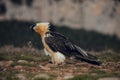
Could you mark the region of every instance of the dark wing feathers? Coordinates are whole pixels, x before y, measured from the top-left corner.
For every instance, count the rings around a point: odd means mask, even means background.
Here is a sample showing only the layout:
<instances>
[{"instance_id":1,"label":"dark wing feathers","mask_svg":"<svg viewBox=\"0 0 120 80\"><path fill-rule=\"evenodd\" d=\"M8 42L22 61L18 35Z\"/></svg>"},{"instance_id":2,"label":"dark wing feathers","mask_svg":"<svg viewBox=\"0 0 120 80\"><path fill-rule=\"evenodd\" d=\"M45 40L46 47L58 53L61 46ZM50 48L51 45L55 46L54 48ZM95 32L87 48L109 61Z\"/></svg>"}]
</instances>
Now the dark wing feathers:
<instances>
[{"instance_id":1,"label":"dark wing feathers","mask_svg":"<svg viewBox=\"0 0 120 80\"><path fill-rule=\"evenodd\" d=\"M78 53L76 54L81 53L78 55L85 56L86 56L86 54L81 48L77 46L71 41L67 38L61 34L56 32L52 32L48 33L48 34L52 35L50 36L45 38L46 43L48 44L53 51L57 52L58 51L64 54L69 56L72 55L77 55L74 53ZM73 53L75 54L72 54Z\"/></svg>"},{"instance_id":2,"label":"dark wing feathers","mask_svg":"<svg viewBox=\"0 0 120 80\"><path fill-rule=\"evenodd\" d=\"M73 48L71 43L67 43L69 42L67 38L62 35L59 35L61 34L54 32L52 32L47 34L50 34L50 36L45 38L45 41L53 51L57 52L58 51L66 55L69 55L68 51L69 53L72 49Z\"/></svg>"},{"instance_id":3,"label":"dark wing feathers","mask_svg":"<svg viewBox=\"0 0 120 80\"><path fill-rule=\"evenodd\" d=\"M89 55L83 50L83 49L76 45L75 46L77 52L83 54L81 55L85 57Z\"/></svg>"},{"instance_id":4,"label":"dark wing feathers","mask_svg":"<svg viewBox=\"0 0 120 80\"><path fill-rule=\"evenodd\" d=\"M78 46L76 45L71 41L67 38L61 34L56 32L50 32L46 34L50 34L50 36L49 37L45 37L45 41L53 51L57 52L58 51L62 53L67 56L75 56L76 58L76 59L85 61L92 64L100 65L102 63L98 61L97 62L97 58L93 56L92 55L87 53L82 49Z\"/></svg>"}]
</instances>

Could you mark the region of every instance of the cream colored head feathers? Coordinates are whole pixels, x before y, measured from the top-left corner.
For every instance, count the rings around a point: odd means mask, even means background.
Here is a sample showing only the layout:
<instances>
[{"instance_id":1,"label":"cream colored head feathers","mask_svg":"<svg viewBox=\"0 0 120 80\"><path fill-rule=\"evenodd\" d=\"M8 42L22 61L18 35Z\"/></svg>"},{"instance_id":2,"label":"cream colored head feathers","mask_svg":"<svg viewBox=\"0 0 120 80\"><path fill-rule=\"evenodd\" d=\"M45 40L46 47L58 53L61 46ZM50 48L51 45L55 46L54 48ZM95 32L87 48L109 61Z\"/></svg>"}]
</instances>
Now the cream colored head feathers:
<instances>
[{"instance_id":1,"label":"cream colored head feathers","mask_svg":"<svg viewBox=\"0 0 120 80\"><path fill-rule=\"evenodd\" d=\"M50 23L46 22L44 23L37 23L33 28L34 30L42 36L47 32L49 32L49 27Z\"/></svg>"}]
</instances>

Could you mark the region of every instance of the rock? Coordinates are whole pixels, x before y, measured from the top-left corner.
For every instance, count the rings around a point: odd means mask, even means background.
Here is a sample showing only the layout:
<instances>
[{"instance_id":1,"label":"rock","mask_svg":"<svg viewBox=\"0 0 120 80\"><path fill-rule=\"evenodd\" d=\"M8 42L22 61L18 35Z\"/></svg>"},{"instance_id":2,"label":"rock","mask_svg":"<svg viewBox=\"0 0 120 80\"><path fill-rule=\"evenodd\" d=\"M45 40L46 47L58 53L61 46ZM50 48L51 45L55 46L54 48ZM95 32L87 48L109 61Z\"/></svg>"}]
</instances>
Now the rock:
<instances>
[{"instance_id":1,"label":"rock","mask_svg":"<svg viewBox=\"0 0 120 80\"><path fill-rule=\"evenodd\" d=\"M13 65L13 61L9 60L11 61L0 61L0 66L3 67L7 67L11 66L12 63Z\"/></svg>"},{"instance_id":2,"label":"rock","mask_svg":"<svg viewBox=\"0 0 120 80\"><path fill-rule=\"evenodd\" d=\"M119 0L94 0L96 1L88 0L51 0L34 0L34 2L31 7L31 9L29 9L29 5L28 7L26 3L25 5L26 7L24 8L20 6L14 5L16 4L11 4L11 1L9 0L4 0L5 7L7 11L5 12L7 13L1 16L0 17L1 20L9 20L13 19L13 17L11 15L11 11L13 11L14 18L15 19L27 21L31 21L33 20L37 21L43 19L46 21L48 20L53 22L53 24L55 24L59 26L65 25L72 28L79 29L83 28L89 30L94 30L105 34L114 35L118 35L119 39L120 37L120 28L119 24L120 20L119 18L120 11ZM27 45L31 48L32 44L30 40ZM39 12L43 12L40 14L43 16L39 17ZM50 14L52 11L52 16L56 16L55 17L51 17ZM17 12L19 14L16 14L16 10ZM13 6L15 6L14 8L13 10ZM37 8L35 7L33 6L37 6ZM42 4L43 2L44 4L44 5ZM115 4L119 3L118 4L118 5ZM68 13L70 14L65 14ZM105 26L107 27L102 27ZM114 10L115 8L115 12ZM9 5L10 4L12 5ZM29 14L30 13L32 14ZM59 14L60 13L62 14Z\"/></svg>"},{"instance_id":3,"label":"rock","mask_svg":"<svg viewBox=\"0 0 120 80\"><path fill-rule=\"evenodd\" d=\"M13 65L13 61L9 60L11 61L7 61L5 65L7 67L11 66L12 63Z\"/></svg>"},{"instance_id":4,"label":"rock","mask_svg":"<svg viewBox=\"0 0 120 80\"><path fill-rule=\"evenodd\" d=\"M49 75L44 73L40 73L40 74L35 75L33 80L35 79L39 79L40 78L48 80L50 77Z\"/></svg>"},{"instance_id":5,"label":"rock","mask_svg":"<svg viewBox=\"0 0 120 80\"><path fill-rule=\"evenodd\" d=\"M35 64L35 62L33 61L31 61L30 64Z\"/></svg>"},{"instance_id":6,"label":"rock","mask_svg":"<svg viewBox=\"0 0 120 80\"><path fill-rule=\"evenodd\" d=\"M98 74L96 73L91 73L92 76L96 76Z\"/></svg>"},{"instance_id":7,"label":"rock","mask_svg":"<svg viewBox=\"0 0 120 80\"><path fill-rule=\"evenodd\" d=\"M26 79L25 74L16 74L16 77L20 79L21 80L27 80L27 77Z\"/></svg>"},{"instance_id":8,"label":"rock","mask_svg":"<svg viewBox=\"0 0 120 80\"><path fill-rule=\"evenodd\" d=\"M4 62L5 61L0 61L0 67L3 67L5 65Z\"/></svg>"},{"instance_id":9,"label":"rock","mask_svg":"<svg viewBox=\"0 0 120 80\"><path fill-rule=\"evenodd\" d=\"M23 66L18 65L14 67L14 69L19 70L23 69Z\"/></svg>"},{"instance_id":10,"label":"rock","mask_svg":"<svg viewBox=\"0 0 120 80\"><path fill-rule=\"evenodd\" d=\"M75 72L71 69L70 68L69 73L72 73Z\"/></svg>"},{"instance_id":11,"label":"rock","mask_svg":"<svg viewBox=\"0 0 120 80\"><path fill-rule=\"evenodd\" d=\"M69 79L74 77L72 73L65 73L64 76L65 74L64 79L66 79L64 80Z\"/></svg>"},{"instance_id":12,"label":"rock","mask_svg":"<svg viewBox=\"0 0 120 80\"><path fill-rule=\"evenodd\" d=\"M57 80L64 80L63 77L58 76L56 79Z\"/></svg>"},{"instance_id":13,"label":"rock","mask_svg":"<svg viewBox=\"0 0 120 80\"><path fill-rule=\"evenodd\" d=\"M89 69L85 67L81 67L81 72L82 72L85 73L83 72L88 72Z\"/></svg>"},{"instance_id":14,"label":"rock","mask_svg":"<svg viewBox=\"0 0 120 80\"><path fill-rule=\"evenodd\" d=\"M28 61L24 60L18 60L18 63L28 63Z\"/></svg>"},{"instance_id":15,"label":"rock","mask_svg":"<svg viewBox=\"0 0 120 80\"><path fill-rule=\"evenodd\" d=\"M24 67L20 65L16 65L18 66L14 66L15 71L16 70L25 71L23 70L24 68Z\"/></svg>"},{"instance_id":16,"label":"rock","mask_svg":"<svg viewBox=\"0 0 120 80\"><path fill-rule=\"evenodd\" d=\"M47 71L52 69L50 69L50 68L42 66L43 65L39 65L40 68Z\"/></svg>"},{"instance_id":17,"label":"rock","mask_svg":"<svg viewBox=\"0 0 120 80\"><path fill-rule=\"evenodd\" d=\"M45 67L54 68L54 65L50 63L49 63L45 65Z\"/></svg>"},{"instance_id":18,"label":"rock","mask_svg":"<svg viewBox=\"0 0 120 80\"><path fill-rule=\"evenodd\" d=\"M114 77L108 77L104 78L100 78L97 80L120 80L120 78Z\"/></svg>"},{"instance_id":19,"label":"rock","mask_svg":"<svg viewBox=\"0 0 120 80\"><path fill-rule=\"evenodd\" d=\"M31 67L27 69L30 71L33 72L40 72L39 68L33 67Z\"/></svg>"}]
</instances>

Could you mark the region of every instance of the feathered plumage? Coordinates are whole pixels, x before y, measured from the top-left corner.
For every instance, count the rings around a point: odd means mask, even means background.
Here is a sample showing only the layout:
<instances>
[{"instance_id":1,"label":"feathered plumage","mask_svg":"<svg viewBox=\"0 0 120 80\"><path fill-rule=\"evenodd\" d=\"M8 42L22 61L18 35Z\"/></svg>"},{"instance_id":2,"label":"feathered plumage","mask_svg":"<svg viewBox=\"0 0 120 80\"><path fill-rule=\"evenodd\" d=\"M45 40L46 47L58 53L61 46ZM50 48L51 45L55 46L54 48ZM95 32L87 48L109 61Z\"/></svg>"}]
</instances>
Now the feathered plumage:
<instances>
[{"instance_id":1,"label":"feathered plumage","mask_svg":"<svg viewBox=\"0 0 120 80\"><path fill-rule=\"evenodd\" d=\"M76 59L88 62L89 63L99 65L102 63L96 60L98 59L96 57L91 55L87 53L82 49L78 46L76 45L70 40L61 34L56 32L47 32L49 33L45 33L51 35L49 37L45 37L45 40L46 42L53 51L56 52L58 51L62 53L66 56L74 56Z\"/></svg>"},{"instance_id":2,"label":"feathered plumage","mask_svg":"<svg viewBox=\"0 0 120 80\"><path fill-rule=\"evenodd\" d=\"M45 49L50 56L51 56L53 63L59 64L60 63L65 61L65 57L67 57L74 56L77 60L81 60L92 64L100 65L101 63L96 57L90 54L86 53L83 49L78 46L73 42L69 39L63 35L57 32L56 33L55 27L52 27L54 26L48 23L39 23L35 28L34 26L34 30L41 35L43 44L45 48Z\"/></svg>"}]
</instances>

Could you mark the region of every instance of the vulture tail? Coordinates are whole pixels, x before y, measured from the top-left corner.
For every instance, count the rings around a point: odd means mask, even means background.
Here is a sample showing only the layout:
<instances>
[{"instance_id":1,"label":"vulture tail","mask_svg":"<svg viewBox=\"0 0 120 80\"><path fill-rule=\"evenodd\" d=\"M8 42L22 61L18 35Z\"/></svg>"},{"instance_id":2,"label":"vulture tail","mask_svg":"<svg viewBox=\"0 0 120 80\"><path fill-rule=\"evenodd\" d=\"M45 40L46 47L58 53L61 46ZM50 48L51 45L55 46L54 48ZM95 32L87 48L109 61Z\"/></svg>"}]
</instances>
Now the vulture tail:
<instances>
[{"instance_id":1,"label":"vulture tail","mask_svg":"<svg viewBox=\"0 0 120 80\"><path fill-rule=\"evenodd\" d=\"M101 65L101 63L98 59L98 58L88 53L87 53L82 49L78 46L75 45L76 49L77 55L75 55L75 58L78 60L84 61L91 64L97 65Z\"/></svg>"}]
</instances>

